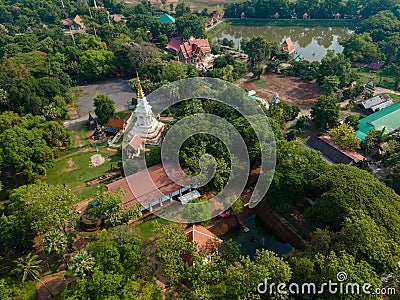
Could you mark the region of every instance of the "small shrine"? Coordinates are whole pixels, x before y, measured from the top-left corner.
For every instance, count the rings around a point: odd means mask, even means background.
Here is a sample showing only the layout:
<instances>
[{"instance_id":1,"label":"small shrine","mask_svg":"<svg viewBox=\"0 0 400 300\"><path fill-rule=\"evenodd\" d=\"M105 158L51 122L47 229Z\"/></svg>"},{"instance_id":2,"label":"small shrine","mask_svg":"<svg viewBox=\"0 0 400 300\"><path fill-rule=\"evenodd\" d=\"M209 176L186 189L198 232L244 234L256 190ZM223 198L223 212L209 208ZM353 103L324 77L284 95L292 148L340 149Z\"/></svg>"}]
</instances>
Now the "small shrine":
<instances>
[{"instance_id":1,"label":"small shrine","mask_svg":"<svg viewBox=\"0 0 400 300\"><path fill-rule=\"evenodd\" d=\"M137 101L137 105L134 112L136 116L136 122L133 128L127 135L125 139L128 143L132 140L135 135L139 137L143 140L144 144L151 145L156 145L160 143L161 134L164 129L164 124L156 119L152 111L152 108L147 101L142 89L139 77L137 77L138 83Z\"/></svg>"},{"instance_id":2,"label":"small shrine","mask_svg":"<svg viewBox=\"0 0 400 300\"><path fill-rule=\"evenodd\" d=\"M276 92L270 102L274 104L278 104L280 101L279 94L277 93Z\"/></svg>"},{"instance_id":3,"label":"small shrine","mask_svg":"<svg viewBox=\"0 0 400 300\"><path fill-rule=\"evenodd\" d=\"M92 130L96 128L96 125L97 123L95 119L92 115L90 111L89 113L88 120L88 125L87 125L89 130Z\"/></svg>"},{"instance_id":4,"label":"small shrine","mask_svg":"<svg viewBox=\"0 0 400 300\"><path fill-rule=\"evenodd\" d=\"M98 124L96 120L94 120L95 124L95 130L93 135L93 139L96 141L103 140L107 138L106 134L102 129L100 125Z\"/></svg>"}]
</instances>

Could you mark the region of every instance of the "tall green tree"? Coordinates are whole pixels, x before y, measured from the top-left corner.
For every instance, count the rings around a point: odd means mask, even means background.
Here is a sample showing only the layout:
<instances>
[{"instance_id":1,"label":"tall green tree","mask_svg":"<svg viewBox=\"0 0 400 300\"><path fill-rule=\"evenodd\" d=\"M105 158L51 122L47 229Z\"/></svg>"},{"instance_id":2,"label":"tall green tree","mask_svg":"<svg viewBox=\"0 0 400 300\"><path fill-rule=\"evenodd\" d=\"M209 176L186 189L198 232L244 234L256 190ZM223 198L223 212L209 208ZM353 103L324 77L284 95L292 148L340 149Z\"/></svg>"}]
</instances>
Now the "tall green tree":
<instances>
[{"instance_id":1,"label":"tall green tree","mask_svg":"<svg viewBox=\"0 0 400 300\"><path fill-rule=\"evenodd\" d=\"M318 99L316 103L312 106L311 110L311 114L312 118L316 125L325 130L331 128L335 127L338 123L339 117L339 107L338 102L336 98L332 96L327 96L321 95Z\"/></svg>"},{"instance_id":2,"label":"tall green tree","mask_svg":"<svg viewBox=\"0 0 400 300\"><path fill-rule=\"evenodd\" d=\"M107 124L108 120L115 114L115 104L113 100L108 96L104 94L98 94L94 99L94 101L95 113L98 118L100 124Z\"/></svg>"}]
</instances>

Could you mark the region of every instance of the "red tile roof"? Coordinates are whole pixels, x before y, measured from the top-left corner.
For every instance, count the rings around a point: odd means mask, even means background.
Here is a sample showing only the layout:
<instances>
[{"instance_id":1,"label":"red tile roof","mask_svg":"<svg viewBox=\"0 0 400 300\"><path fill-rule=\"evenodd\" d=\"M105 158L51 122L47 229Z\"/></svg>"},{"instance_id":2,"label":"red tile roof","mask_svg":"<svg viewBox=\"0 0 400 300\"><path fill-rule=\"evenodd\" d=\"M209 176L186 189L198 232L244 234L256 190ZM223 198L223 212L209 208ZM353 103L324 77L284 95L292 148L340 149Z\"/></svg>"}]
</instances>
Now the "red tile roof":
<instances>
[{"instance_id":1,"label":"red tile roof","mask_svg":"<svg viewBox=\"0 0 400 300\"><path fill-rule=\"evenodd\" d=\"M194 40L189 40L180 45L180 51L184 57L185 58L189 58L193 57L196 58L200 52L201 51L204 53L211 52L211 48L207 39L192 39Z\"/></svg>"},{"instance_id":2,"label":"red tile roof","mask_svg":"<svg viewBox=\"0 0 400 300\"><path fill-rule=\"evenodd\" d=\"M118 128L120 130L124 130L127 126L128 125L126 121L127 120L122 120L118 119L110 118L108 122L109 126L109 127L114 128Z\"/></svg>"},{"instance_id":3,"label":"red tile roof","mask_svg":"<svg viewBox=\"0 0 400 300\"><path fill-rule=\"evenodd\" d=\"M123 201L124 206L136 205L139 201L143 205L147 205L161 198L182 188L182 186L172 181L165 171L162 164L159 164L142 171L130 175L124 178L109 184L107 186L108 191L113 192L117 192L120 187L127 193Z\"/></svg>"},{"instance_id":4,"label":"red tile roof","mask_svg":"<svg viewBox=\"0 0 400 300\"><path fill-rule=\"evenodd\" d=\"M142 139L138 136L135 135L129 143L129 144L133 149L138 150L140 147L142 143Z\"/></svg>"},{"instance_id":5,"label":"red tile roof","mask_svg":"<svg viewBox=\"0 0 400 300\"><path fill-rule=\"evenodd\" d=\"M166 48L168 48L175 51L176 52L178 52L182 43L183 42L177 39L173 38L172 38L168 44L167 44Z\"/></svg>"},{"instance_id":6,"label":"red tile roof","mask_svg":"<svg viewBox=\"0 0 400 300\"><path fill-rule=\"evenodd\" d=\"M280 45L279 49L283 51L288 52L289 54L293 52L297 47L295 44L294 45L290 38L289 38L287 39Z\"/></svg>"},{"instance_id":7,"label":"red tile roof","mask_svg":"<svg viewBox=\"0 0 400 300\"><path fill-rule=\"evenodd\" d=\"M207 252L210 250L209 247L210 242L214 241L223 242L217 236L210 231L204 227L200 225L193 225L184 230L188 237L188 241L197 243L198 246L202 248Z\"/></svg>"}]
</instances>

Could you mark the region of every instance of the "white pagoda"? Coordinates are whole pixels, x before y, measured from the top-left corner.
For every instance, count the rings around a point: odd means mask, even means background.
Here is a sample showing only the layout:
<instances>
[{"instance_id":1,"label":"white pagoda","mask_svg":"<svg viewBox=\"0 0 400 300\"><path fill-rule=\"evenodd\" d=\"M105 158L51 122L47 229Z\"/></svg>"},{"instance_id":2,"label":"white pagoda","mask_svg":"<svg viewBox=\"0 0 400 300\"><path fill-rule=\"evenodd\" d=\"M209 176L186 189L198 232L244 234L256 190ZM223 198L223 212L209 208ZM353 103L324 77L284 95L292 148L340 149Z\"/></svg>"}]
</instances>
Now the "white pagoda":
<instances>
[{"instance_id":1,"label":"white pagoda","mask_svg":"<svg viewBox=\"0 0 400 300\"><path fill-rule=\"evenodd\" d=\"M132 139L136 136L139 136L145 144L151 145L155 145L159 143L161 136L161 134L164 128L164 124L158 121L155 117L152 111L151 107L147 101L142 89L139 77L137 77L138 83L137 101L137 105L135 109L136 118L136 122L132 130L128 134L128 140Z\"/></svg>"}]
</instances>

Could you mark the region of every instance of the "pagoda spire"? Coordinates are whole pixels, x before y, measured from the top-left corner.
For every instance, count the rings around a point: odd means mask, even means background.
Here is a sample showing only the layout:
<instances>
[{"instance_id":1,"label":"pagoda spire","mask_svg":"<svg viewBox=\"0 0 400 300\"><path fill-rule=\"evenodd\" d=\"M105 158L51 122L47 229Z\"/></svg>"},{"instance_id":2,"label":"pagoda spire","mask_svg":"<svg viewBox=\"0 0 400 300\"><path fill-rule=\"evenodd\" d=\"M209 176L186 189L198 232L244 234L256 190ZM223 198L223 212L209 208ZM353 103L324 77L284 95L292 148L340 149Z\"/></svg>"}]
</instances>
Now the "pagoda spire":
<instances>
[{"instance_id":1,"label":"pagoda spire","mask_svg":"<svg viewBox=\"0 0 400 300\"><path fill-rule=\"evenodd\" d=\"M143 99L144 97L144 95L140 81L140 79L138 73L137 74L138 90L137 95L138 99Z\"/></svg>"}]
</instances>

